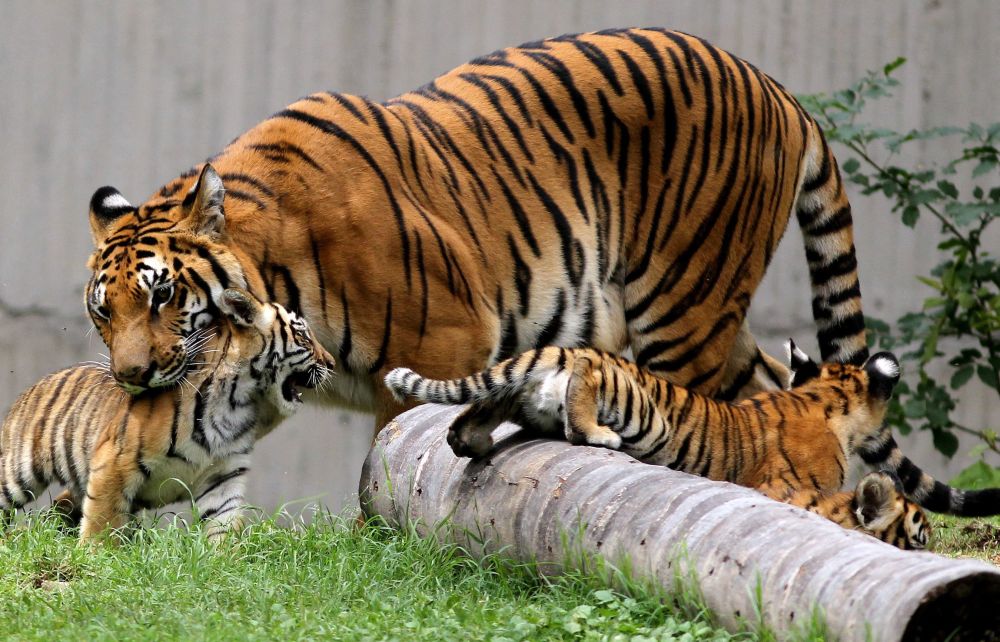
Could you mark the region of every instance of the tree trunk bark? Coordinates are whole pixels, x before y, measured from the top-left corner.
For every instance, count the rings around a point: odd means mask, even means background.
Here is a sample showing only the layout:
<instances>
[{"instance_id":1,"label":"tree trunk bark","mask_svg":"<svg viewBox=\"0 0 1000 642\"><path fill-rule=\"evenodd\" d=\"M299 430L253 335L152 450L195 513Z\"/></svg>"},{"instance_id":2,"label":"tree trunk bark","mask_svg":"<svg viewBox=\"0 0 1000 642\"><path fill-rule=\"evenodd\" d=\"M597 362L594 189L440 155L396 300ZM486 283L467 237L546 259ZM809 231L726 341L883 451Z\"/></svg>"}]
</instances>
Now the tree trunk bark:
<instances>
[{"instance_id":1,"label":"tree trunk bark","mask_svg":"<svg viewBox=\"0 0 1000 642\"><path fill-rule=\"evenodd\" d=\"M981 561L948 559L934 554L901 551L860 533L847 531L813 514L768 499L751 490L637 462L621 453L549 440L529 439L508 423L494 433L498 444L488 458L478 461L455 457L445 440L447 428L459 410L452 407L425 405L398 416L381 432L364 465L360 487L361 507L367 516L379 515L395 526L412 523L417 530L458 544L475 556L498 552L522 561L534 560L545 573L583 565L595 555L630 571L632 578L674 590L678 578L691 578L718 622L732 630L763 625L783 639L805 626L818 608L832 637L844 641L938 640L959 629L957 640L1000 640L1000 570Z\"/></svg>"}]
</instances>

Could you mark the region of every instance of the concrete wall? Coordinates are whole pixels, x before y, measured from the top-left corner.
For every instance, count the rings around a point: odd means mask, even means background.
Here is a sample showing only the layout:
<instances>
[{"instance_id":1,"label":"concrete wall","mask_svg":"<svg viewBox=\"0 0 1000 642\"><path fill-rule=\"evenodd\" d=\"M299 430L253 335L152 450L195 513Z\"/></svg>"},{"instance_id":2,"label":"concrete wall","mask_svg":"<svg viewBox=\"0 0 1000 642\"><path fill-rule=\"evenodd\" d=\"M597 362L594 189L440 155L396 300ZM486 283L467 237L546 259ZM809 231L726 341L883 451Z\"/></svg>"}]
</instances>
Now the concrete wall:
<instances>
[{"instance_id":1,"label":"concrete wall","mask_svg":"<svg viewBox=\"0 0 1000 642\"><path fill-rule=\"evenodd\" d=\"M89 334L80 303L90 243L85 207L95 187L112 183L137 202L169 178L218 149L243 130L301 95L324 88L383 99L418 85L479 53L550 35L615 26L659 25L696 33L757 64L797 93L837 89L901 54L909 58L898 95L872 112L872 119L900 128L995 120L1000 88L994 63L1000 46L1000 4L988 1L904 0L822 2L701 0L485 2L463 0L298 2L256 1L73 2L62 0L34 3L0 0L0 271L0 406L7 407L19 392L46 372L104 351L101 339ZM335 509L353 492L367 445L370 419L349 413L309 408L259 446L251 497L264 506L316 496ZM900 227L883 202L853 196L866 312L891 320L926 294L912 276L926 271L934 260L935 230L930 224L913 233ZM807 279L797 229L791 229L754 304L754 328L773 351L790 334L813 346ZM973 390L962 403L961 420L971 425L988 425L1000 408L996 398ZM968 463L960 456L949 466L924 443L910 448L933 473L944 474Z\"/></svg>"}]
</instances>

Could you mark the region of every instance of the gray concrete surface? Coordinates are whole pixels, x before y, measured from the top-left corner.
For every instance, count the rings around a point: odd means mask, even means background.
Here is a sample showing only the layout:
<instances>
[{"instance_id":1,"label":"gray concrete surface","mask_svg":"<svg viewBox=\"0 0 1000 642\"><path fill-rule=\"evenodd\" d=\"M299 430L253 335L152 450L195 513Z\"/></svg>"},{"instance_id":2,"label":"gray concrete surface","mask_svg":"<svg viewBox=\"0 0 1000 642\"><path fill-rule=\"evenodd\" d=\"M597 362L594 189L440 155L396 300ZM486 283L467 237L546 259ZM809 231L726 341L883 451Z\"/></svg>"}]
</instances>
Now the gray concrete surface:
<instances>
[{"instance_id":1,"label":"gray concrete surface","mask_svg":"<svg viewBox=\"0 0 1000 642\"><path fill-rule=\"evenodd\" d=\"M658 25L696 33L758 65L796 93L837 89L901 54L909 58L898 95L871 112L871 120L900 128L997 120L1000 86L995 60L1000 47L1000 3L988 1L853 0L840 2L744 1L538 1L389 0L322 2L236 1L88 2L63 0L35 3L0 0L0 337L0 407L6 408L21 390L49 371L104 351L100 338L88 335L81 301L90 244L86 205L96 187L111 183L138 202L169 178L218 149L244 129L302 95L325 88L383 99L417 86L479 53L546 36L613 26ZM290 500L318 498L334 509L351 503L368 440L370 418L355 414L310 408L260 444L250 494L268 508ZM923 221L915 233L901 228L884 202L853 196L866 312L891 320L927 294L913 277L933 264L936 229ZM807 278L798 230L792 226L753 305L752 323L766 346L776 351L787 335L814 347ZM970 386L958 414L964 424L997 427L998 400ZM933 473L946 476L967 464L968 441L952 463L933 452L926 437L906 447Z\"/></svg>"}]
</instances>

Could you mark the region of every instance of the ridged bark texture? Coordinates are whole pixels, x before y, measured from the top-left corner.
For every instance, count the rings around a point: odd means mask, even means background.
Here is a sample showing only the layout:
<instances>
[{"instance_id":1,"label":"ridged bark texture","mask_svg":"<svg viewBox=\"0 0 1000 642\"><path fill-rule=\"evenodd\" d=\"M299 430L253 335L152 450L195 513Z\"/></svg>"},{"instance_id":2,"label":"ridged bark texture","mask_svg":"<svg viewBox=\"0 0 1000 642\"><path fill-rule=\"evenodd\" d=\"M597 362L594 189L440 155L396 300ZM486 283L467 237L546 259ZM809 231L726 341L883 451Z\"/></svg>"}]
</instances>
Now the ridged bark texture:
<instances>
[{"instance_id":1,"label":"ridged bark texture","mask_svg":"<svg viewBox=\"0 0 1000 642\"><path fill-rule=\"evenodd\" d=\"M360 486L361 506L367 516L379 515L395 526L411 522L417 530L459 544L475 556L498 552L516 559L537 561L544 570L555 572L596 555L630 570L633 578L673 589L678 577L691 578L720 623L735 631L750 624L767 626L782 639L801 629L818 607L832 635L843 641L941 640L958 628L958 640L1000 640L1000 570L981 561L948 559L934 554L901 551L860 533L850 532L803 510L769 500L751 490L637 462L621 453L552 440L527 439L516 426L505 424L494 434L499 444L487 459L479 461L455 457L445 440L447 428L458 412L454 407L424 405L401 415L381 432L364 465Z\"/></svg>"}]
</instances>

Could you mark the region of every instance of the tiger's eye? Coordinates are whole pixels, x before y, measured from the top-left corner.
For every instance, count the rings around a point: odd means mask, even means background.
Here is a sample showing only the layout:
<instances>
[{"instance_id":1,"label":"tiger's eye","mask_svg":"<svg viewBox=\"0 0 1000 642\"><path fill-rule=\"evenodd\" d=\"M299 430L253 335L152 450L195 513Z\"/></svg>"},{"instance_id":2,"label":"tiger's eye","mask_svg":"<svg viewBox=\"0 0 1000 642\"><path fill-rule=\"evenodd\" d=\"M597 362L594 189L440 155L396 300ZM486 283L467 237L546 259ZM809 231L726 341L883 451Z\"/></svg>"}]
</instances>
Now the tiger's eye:
<instances>
[{"instance_id":1,"label":"tiger's eye","mask_svg":"<svg viewBox=\"0 0 1000 642\"><path fill-rule=\"evenodd\" d=\"M161 285L154 288L152 295L152 303L155 308L169 302L173 295L174 289L173 284L168 284L166 285Z\"/></svg>"}]
</instances>

